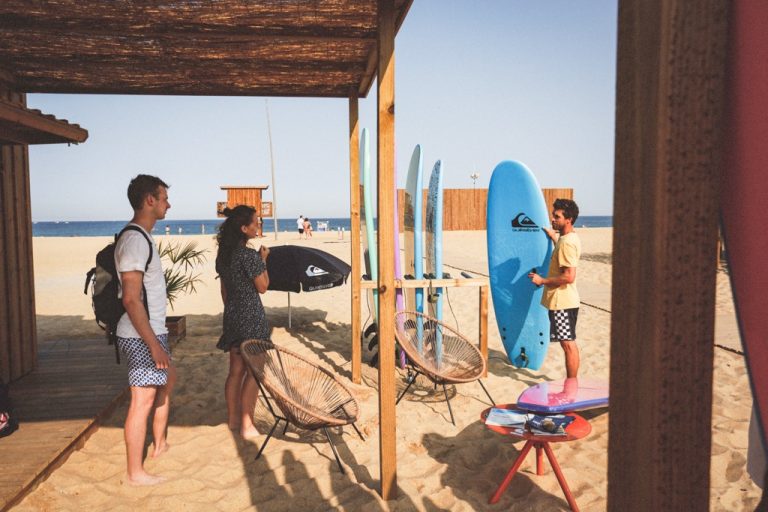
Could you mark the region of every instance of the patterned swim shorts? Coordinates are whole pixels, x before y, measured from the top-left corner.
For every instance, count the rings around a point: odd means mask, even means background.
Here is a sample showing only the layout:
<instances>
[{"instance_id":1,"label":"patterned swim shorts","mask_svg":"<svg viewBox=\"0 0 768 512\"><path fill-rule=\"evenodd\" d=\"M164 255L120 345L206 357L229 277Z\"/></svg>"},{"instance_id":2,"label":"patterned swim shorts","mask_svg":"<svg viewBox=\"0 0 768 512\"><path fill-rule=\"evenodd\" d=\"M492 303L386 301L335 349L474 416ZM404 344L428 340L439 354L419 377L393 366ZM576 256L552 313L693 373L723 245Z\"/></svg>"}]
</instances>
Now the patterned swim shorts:
<instances>
[{"instance_id":1,"label":"patterned swim shorts","mask_svg":"<svg viewBox=\"0 0 768 512\"><path fill-rule=\"evenodd\" d=\"M118 337L118 346L121 352L126 358L128 366L128 381L130 386L144 387L149 386L162 386L167 384L168 374L167 369L157 369L148 347L141 338L126 338ZM158 339L165 352L170 356L171 355L168 343L168 338L167 334L162 334L157 336Z\"/></svg>"},{"instance_id":2,"label":"patterned swim shorts","mask_svg":"<svg viewBox=\"0 0 768 512\"><path fill-rule=\"evenodd\" d=\"M579 308L571 308L573 309L555 310L548 311L550 323L550 342L571 341L576 341L576 325Z\"/></svg>"}]
</instances>

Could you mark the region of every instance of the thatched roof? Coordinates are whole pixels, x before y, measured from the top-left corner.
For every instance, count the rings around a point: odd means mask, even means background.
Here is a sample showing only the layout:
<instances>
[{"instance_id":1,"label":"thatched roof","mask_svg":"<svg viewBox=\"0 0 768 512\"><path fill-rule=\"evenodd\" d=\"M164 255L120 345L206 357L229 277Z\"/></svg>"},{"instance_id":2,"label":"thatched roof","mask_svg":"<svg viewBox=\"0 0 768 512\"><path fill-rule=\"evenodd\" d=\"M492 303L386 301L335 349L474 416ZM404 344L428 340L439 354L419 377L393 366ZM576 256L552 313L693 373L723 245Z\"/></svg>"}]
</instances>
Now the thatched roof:
<instances>
[{"instance_id":1,"label":"thatched roof","mask_svg":"<svg viewBox=\"0 0 768 512\"><path fill-rule=\"evenodd\" d=\"M0 5L0 69L13 77L15 89L21 92L296 96L348 97L355 90L361 97L367 94L376 72L377 0L109 0L1 0ZM413 0L395 0L397 28L402 23Z\"/></svg>"}]
</instances>

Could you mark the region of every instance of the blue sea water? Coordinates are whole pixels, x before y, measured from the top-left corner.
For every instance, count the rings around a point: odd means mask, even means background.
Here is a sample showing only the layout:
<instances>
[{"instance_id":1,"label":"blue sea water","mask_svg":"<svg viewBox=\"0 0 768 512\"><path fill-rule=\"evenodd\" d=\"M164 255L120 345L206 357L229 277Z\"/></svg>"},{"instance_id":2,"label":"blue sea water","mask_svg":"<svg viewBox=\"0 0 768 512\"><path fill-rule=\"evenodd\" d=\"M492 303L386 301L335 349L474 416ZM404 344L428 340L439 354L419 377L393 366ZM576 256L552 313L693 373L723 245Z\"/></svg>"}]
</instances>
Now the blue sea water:
<instances>
[{"instance_id":1,"label":"blue sea water","mask_svg":"<svg viewBox=\"0 0 768 512\"><path fill-rule=\"evenodd\" d=\"M110 236L119 232L127 221L39 221L33 223L33 237L69 237ZM170 234L182 234L191 235L207 234L214 235L222 219L200 219L198 220L169 220L159 222L153 230L153 234L161 235L165 233L167 225ZM319 218L312 220L314 230L319 231L319 223L326 222L328 230L335 231L341 228L346 231L350 231L350 218ZM577 218L576 227L612 227L612 216L585 216ZM296 230L296 221L292 218L278 220L278 228L280 232ZM264 229L265 234L274 232L274 220L265 218Z\"/></svg>"}]
</instances>

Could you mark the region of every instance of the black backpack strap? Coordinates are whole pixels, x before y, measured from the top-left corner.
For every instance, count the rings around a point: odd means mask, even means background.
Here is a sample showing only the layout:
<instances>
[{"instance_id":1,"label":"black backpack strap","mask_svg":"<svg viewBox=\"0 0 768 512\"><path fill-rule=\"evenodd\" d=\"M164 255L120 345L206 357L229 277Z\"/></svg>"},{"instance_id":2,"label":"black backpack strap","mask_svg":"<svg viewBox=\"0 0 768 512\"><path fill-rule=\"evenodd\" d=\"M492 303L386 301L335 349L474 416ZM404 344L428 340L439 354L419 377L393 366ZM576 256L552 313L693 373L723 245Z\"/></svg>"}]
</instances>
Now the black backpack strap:
<instances>
[{"instance_id":1,"label":"black backpack strap","mask_svg":"<svg viewBox=\"0 0 768 512\"><path fill-rule=\"evenodd\" d=\"M126 225L115 237L115 245L125 231L136 231L142 234L149 246L149 255L145 267L145 275L153 257L153 246L152 242L144 230L137 226L133 225ZM149 309L146 289L142 281L143 303L149 317ZM116 358L117 363L120 364L119 348L117 342L117 334L113 332Z\"/></svg>"}]
</instances>

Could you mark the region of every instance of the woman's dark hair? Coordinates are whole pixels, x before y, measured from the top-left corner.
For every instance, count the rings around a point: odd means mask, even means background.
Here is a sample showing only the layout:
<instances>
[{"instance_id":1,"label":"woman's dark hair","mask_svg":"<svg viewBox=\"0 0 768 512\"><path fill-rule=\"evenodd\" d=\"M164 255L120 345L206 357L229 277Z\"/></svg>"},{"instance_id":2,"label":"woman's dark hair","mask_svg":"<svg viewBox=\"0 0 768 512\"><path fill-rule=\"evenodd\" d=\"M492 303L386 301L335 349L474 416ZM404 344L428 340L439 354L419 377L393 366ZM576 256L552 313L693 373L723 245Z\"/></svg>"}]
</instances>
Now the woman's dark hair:
<instances>
[{"instance_id":1,"label":"woman's dark hair","mask_svg":"<svg viewBox=\"0 0 768 512\"><path fill-rule=\"evenodd\" d=\"M252 207L245 205L239 205L233 208L225 208L222 213L228 218L219 226L216 238L218 245L218 251L216 259L216 268L217 270L229 264L233 251L244 242L248 240L241 227L246 226L251 224L256 210Z\"/></svg>"}]
</instances>

